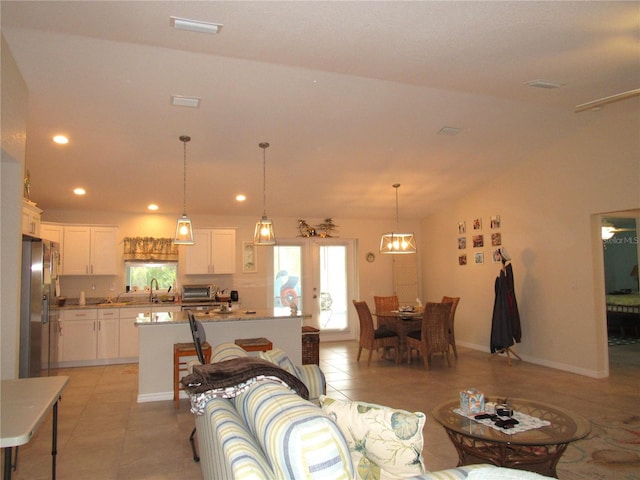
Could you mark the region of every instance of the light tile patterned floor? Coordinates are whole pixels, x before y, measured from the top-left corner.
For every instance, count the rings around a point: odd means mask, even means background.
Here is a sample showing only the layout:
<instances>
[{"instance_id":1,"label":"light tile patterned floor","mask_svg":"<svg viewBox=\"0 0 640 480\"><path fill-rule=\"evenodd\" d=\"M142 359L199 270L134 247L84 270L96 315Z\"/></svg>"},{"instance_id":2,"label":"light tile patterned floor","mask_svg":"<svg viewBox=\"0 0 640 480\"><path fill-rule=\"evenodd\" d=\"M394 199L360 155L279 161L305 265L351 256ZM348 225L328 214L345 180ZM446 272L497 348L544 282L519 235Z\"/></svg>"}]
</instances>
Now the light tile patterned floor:
<instances>
[{"instance_id":1,"label":"light tile patterned floor","mask_svg":"<svg viewBox=\"0 0 640 480\"><path fill-rule=\"evenodd\" d=\"M488 361L488 354L459 347L459 359L449 369L441 358L435 356L431 370L425 370L420 361L399 365L375 355L369 368L364 360L356 364L357 342L321 343L321 366L327 377L329 395L387 405L398 408L429 413L436 404L456 396L461 388L476 387L488 393L537 399L570 409L587 417L600 416L618 409L640 416L640 345L612 347L611 352L611 376L606 379L593 379L517 361L510 368L502 357ZM182 400L180 410L176 412L172 401L137 404L137 365L117 365L113 366L60 369L55 373L71 377L59 408L58 479L96 479L202 479L200 467L192 460L188 437L194 425L186 400ZM51 479L51 422L49 418L29 443L19 449L19 467L13 477L18 480ZM428 415L425 431L424 457L428 469L436 470L453 466L457 463L457 456L442 428Z\"/></svg>"}]
</instances>

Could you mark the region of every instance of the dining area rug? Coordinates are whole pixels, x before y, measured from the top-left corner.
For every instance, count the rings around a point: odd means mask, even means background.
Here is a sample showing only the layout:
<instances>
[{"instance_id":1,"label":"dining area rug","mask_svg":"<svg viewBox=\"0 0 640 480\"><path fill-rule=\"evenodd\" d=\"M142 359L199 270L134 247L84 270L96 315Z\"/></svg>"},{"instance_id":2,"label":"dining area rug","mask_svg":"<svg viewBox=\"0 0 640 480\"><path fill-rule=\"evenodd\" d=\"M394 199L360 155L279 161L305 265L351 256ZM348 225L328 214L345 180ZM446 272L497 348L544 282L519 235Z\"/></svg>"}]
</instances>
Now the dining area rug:
<instances>
[{"instance_id":1,"label":"dining area rug","mask_svg":"<svg viewBox=\"0 0 640 480\"><path fill-rule=\"evenodd\" d=\"M558 477L564 480L640 480L640 415L621 414L606 416L591 419L592 429L587 437L568 446L557 467Z\"/></svg>"}]
</instances>

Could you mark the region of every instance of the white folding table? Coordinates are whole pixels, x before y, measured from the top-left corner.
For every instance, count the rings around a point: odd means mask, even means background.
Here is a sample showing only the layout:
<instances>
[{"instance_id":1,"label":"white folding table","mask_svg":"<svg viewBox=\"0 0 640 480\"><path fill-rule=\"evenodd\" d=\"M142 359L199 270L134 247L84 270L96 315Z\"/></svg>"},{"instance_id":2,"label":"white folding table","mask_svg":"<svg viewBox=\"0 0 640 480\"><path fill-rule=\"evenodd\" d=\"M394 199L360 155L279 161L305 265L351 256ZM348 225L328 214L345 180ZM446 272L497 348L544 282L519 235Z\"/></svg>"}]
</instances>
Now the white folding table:
<instances>
[{"instance_id":1,"label":"white folding table","mask_svg":"<svg viewBox=\"0 0 640 480\"><path fill-rule=\"evenodd\" d=\"M62 391L68 383L69 377L65 376L54 376L7 380L0 381L0 446L4 451L4 479L9 480L14 467L12 457L12 449L28 443L44 419L49 410L53 410L52 452L52 478L56 479L57 431L57 407Z\"/></svg>"}]
</instances>

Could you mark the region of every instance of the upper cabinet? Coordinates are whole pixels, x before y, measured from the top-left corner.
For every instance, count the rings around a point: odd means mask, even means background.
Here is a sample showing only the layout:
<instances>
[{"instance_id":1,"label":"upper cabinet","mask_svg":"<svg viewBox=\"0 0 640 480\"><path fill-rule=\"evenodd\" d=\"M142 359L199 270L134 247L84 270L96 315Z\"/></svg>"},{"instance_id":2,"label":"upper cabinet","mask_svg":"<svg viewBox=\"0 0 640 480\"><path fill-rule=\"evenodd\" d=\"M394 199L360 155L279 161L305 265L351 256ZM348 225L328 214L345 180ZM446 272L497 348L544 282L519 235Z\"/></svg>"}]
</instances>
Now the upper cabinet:
<instances>
[{"instance_id":1,"label":"upper cabinet","mask_svg":"<svg viewBox=\"0 0 640 480\"><path fill-rule=\"evenodd\" d=\"M117 228L106 226L64 225L63 252L63 262L62 275L114 275L118 274L117 243Z\"/></svg>"},{"instance_id":2,"label":"upper cabinet","mask_svg":"<svg viewBox=\"0 0 640 480\"><path fill-rule=\"evenodd\" d=\"M42 239L49 240L59 244L61 249L62 249L64 234L64 229L63 225L41 222L40 235Z\"/></svg>"},{"instance_id":3,"label":"upper cabinet","mask_svg":"<svg viewBox=\"0 0 640 480\"><path fill-rule=\"evenodd\" d=\"M185 274L231 274L235 273L236 232L232 229L194 229L194 246L185 246Z\"/></svg>"},{"instance_id":4,"label":"upper cabinet","mask_svg":"<svg viewBox=\"0 0 640 480\"><path fill-rule=\"evenodd\" d=\"M41 218L42 210L37 207L25 199L23 199L22 216L22 234L29 235L35 237L40 237L40 232Z\"/></svg>"}]
</instances>

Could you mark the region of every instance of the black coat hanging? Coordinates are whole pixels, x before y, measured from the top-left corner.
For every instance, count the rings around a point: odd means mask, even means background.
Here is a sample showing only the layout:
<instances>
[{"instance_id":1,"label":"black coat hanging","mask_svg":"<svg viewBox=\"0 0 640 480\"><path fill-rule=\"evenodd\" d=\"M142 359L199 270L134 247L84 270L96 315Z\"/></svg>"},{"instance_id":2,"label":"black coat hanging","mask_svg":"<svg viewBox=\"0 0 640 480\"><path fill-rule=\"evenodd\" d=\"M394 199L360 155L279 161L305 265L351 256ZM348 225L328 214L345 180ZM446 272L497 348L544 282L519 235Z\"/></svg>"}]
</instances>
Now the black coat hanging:
<instances>
[{"instance_id":1,"label":"black coat hanging","mask_svg":"<svg viewBox=\"0 0 640 480\"><path fill-rule=\"evenodd\" d=\"M511 263L506 264L510 259L509 255L501 251L503 267L495 281L495 295L490 342L490 350L493 355L501 353L506 353L510 360L509 354L512 353L519 359L521 358L509 349L516 343L520 343L522 335L521 326L517 303L515 295L513 271Z\"/></svg>"}]
</instances>

